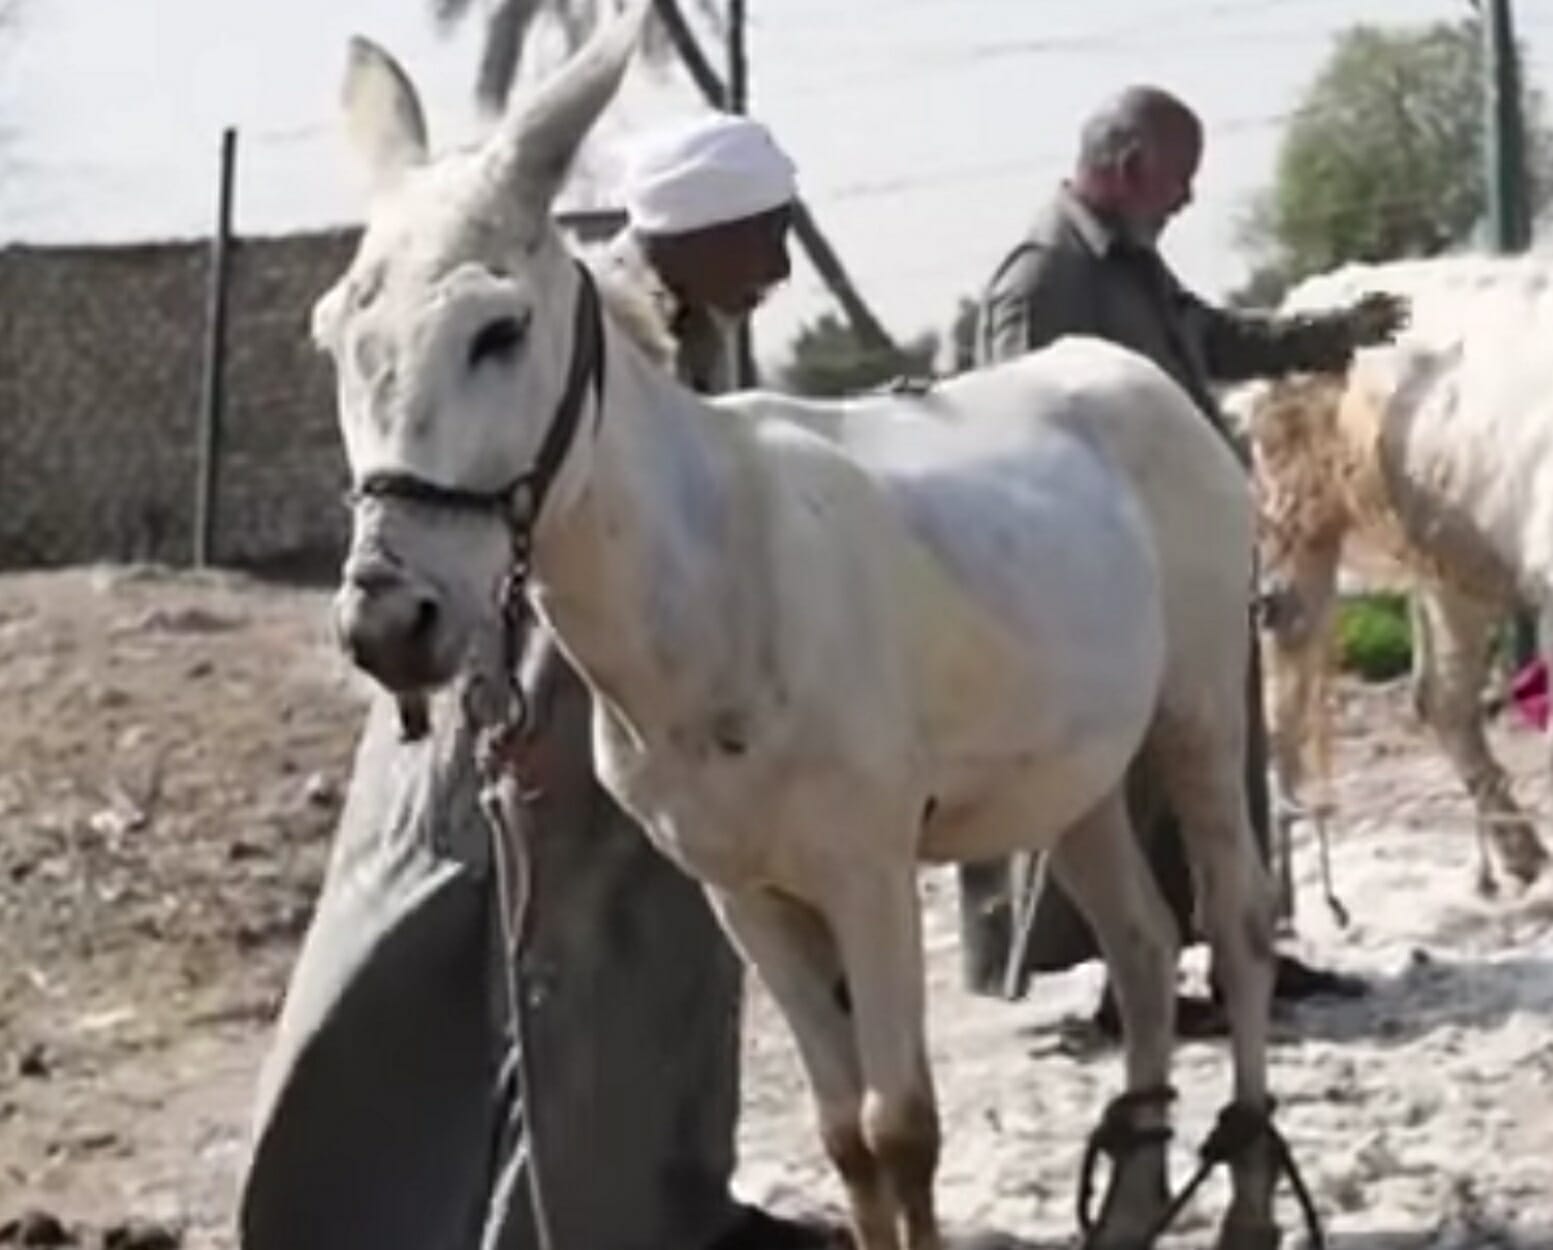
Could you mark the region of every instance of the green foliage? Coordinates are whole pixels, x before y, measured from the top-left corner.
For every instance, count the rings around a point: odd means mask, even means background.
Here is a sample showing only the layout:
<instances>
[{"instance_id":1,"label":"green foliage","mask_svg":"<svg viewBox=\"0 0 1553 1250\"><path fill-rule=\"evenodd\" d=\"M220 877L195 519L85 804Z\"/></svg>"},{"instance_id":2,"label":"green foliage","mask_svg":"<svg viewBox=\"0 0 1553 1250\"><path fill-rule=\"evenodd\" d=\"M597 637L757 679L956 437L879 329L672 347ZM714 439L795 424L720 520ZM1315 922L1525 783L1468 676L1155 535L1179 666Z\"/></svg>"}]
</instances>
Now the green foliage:
<instances>
[{"instance_id":1,"label":"green foliage","mask_svg":"<svg viewBox=\"0 0 1553 1250\"><path fill-rule=\"evenodd\" d=\"M784 387L794 393L819 397L836 397L870 390L903 375L924 376L931 374L938 345L936 335L926 334L905 346L901 353L867 349L859 341L852 327L833 313L825 313L800 327L792 345L790 361L781 374Z\"/></svg>"},{"instance_id":2,"label":"green foliage","mask_svg":"<svg viewBox=\"0 0 1553 1250\"><path fill-rule=\"evenodd\" d=\"M1339 606L1337 616L1339 667L1344 671L1355 674L1367 681L1385 681L1409 672L1412 660L1411 632L1407 597L1396 593L1370 593L1345 599Z\"/></svg>"},{"instance_id":3,"label":"green foliage","mask_svg":"<svg viewBox=\"0 0 1553 1250\"><path fill-rule=\"evenodd\" d=\"M940 362L940 336L930 330L908 343L900 352L870 350L862 345L849 323L828 312L801 326L791 346L789 363L781 372L781 385L790 392L817 397L837 397L873 389L900 377L932 377L937 363L947 375L974 368L979 303L963 296L956 303L944 343L947 359Z\"/></svg>"},{"instance_id":4,"label":"green foliage","mask_svg":"<svg viewBox=\"0 0 1553 1250\"><path fill-rule=\"evenodd\" d=\"M1325 65L1307 91L1282 139L1273 186L1259 197L1242 229L1242 242L1289 282L1349 262L1432 255L1468 238L1485 211L1483 39L1477 20L1390 29L1357 24L1339 36ZM1529 90L1523 99L1533 210L1547 202L1553 186L1553 138L1541 96Z\"/></svg>"}]
</instances>

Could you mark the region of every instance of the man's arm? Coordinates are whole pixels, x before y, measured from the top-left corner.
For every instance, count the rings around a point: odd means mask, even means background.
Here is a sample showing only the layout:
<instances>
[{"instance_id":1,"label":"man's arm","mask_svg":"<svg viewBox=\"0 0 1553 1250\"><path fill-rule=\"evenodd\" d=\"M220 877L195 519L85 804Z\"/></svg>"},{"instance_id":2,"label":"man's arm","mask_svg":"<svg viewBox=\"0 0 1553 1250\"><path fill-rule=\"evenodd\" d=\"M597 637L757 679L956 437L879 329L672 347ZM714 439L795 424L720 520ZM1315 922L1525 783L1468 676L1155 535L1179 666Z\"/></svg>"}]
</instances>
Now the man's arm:
<instances>
[{"instance_id":1,"label":"man's arm","mask_svg":"<svg viewBox=\"0 0 1553 1250\"><path fill-rule=\"evenodd\" d=\"M1367 295L1350 308L1322 314L1285 317L1235 312L1211 306L1189 294L1182 294L1190 306L1187 316L1200 319L1207 369L1213 379L1225 382L1276 376L1296 371L1339 372L1346 369L1356 348L1389 341L1406 321L1406 303L1396 297L1382 294Z\"/></svg>"},{"instance_id":2,"label":"man's arm","mask_svg":"<svg viewBox=\"0 0 1553 1250\"><path fill-rule=\"evenodd\" d=\"M1047 345L1066 334L1097 333L1092 317L1093 299L1073 261L1059 249L1027 241L1011 254L994 278L983 301L978 328L978 364L986 365L1014 359Z\"/></svg>"}]
</instances>

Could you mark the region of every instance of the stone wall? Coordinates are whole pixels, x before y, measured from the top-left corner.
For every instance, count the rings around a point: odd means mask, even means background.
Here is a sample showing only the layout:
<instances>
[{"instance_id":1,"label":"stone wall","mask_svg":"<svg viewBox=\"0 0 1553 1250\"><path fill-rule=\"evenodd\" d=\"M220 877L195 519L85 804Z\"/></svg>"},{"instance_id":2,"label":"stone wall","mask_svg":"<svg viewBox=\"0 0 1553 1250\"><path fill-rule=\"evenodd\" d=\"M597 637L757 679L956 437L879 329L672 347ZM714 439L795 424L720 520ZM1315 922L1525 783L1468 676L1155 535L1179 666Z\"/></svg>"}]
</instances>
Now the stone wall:
<instances>
[{"instance_id":1,"label":"stone wall","mask_svg":"<svg viewBox=\"0 0 1553 1250\"><path fill-rule=\"evenodd\" d=\"M192 555L209 254L206 241L110 246L0 248L0 568L132 560L185 564ZM312 304L346 267L356 238L353 230L236 240L230 255L225 394L213 554L215 563L307 576L332 574L343 548L348 518L341 501L347 478L335 422L331 366L311 345L308 324ZM594 242L618 226L618 214L598 213L561 221L575 236Z\"/></svg>"}]
</instances>

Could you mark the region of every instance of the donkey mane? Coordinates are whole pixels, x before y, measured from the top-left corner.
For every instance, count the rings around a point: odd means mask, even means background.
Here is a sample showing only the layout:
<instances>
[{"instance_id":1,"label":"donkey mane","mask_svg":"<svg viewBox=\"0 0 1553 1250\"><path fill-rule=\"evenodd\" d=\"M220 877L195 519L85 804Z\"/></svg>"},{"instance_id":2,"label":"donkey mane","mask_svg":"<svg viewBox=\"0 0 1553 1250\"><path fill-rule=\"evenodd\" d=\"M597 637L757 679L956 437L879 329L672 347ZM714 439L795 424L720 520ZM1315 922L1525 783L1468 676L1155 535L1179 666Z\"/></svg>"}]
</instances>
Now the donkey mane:
<instances>
[{"instance_id":1,"label":"donkey mane","mask_svg":"<svg viewBox=\"0 0 1553 1250\"><path fill-rule=\"evenodd\" d=\"M619 266L612 265L606 249L595 248L584 252L580 258L594 279L604 308L614 323L649 360L669 371L673 370L679 347L677 340L659 308L647 293L621 273Z\"/></svg>"}]
</instances>

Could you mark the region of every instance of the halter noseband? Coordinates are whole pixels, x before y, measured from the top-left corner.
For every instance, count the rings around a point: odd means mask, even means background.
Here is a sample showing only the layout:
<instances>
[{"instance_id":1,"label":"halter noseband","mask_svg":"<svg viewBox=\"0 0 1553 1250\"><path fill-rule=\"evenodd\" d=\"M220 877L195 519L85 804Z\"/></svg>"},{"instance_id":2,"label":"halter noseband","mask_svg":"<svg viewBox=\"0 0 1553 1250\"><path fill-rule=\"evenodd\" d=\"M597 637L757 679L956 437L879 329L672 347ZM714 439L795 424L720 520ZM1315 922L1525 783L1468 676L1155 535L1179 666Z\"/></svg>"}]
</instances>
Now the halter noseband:
<instances>
[{"instance_id":1,"label":"halter noseband","mask_svg":"<svg viewBox=\"0 0 1553 1250\"><path fill-rule=\"evenodd\" d=\"M512 525L532 528L573 441L582 416L584 397L591 384L596 396L595 429L602 418L605 360L602 312L594 280L584 265L575 263L580 283L574 314L574 343L566 383L533 466L505 485L488 491L439 484L407 471L383 470L368 474L355 484L350 496L352 504L365 499L399 499L457 511L500 514Z\"/></svg>"}]
</instances>

